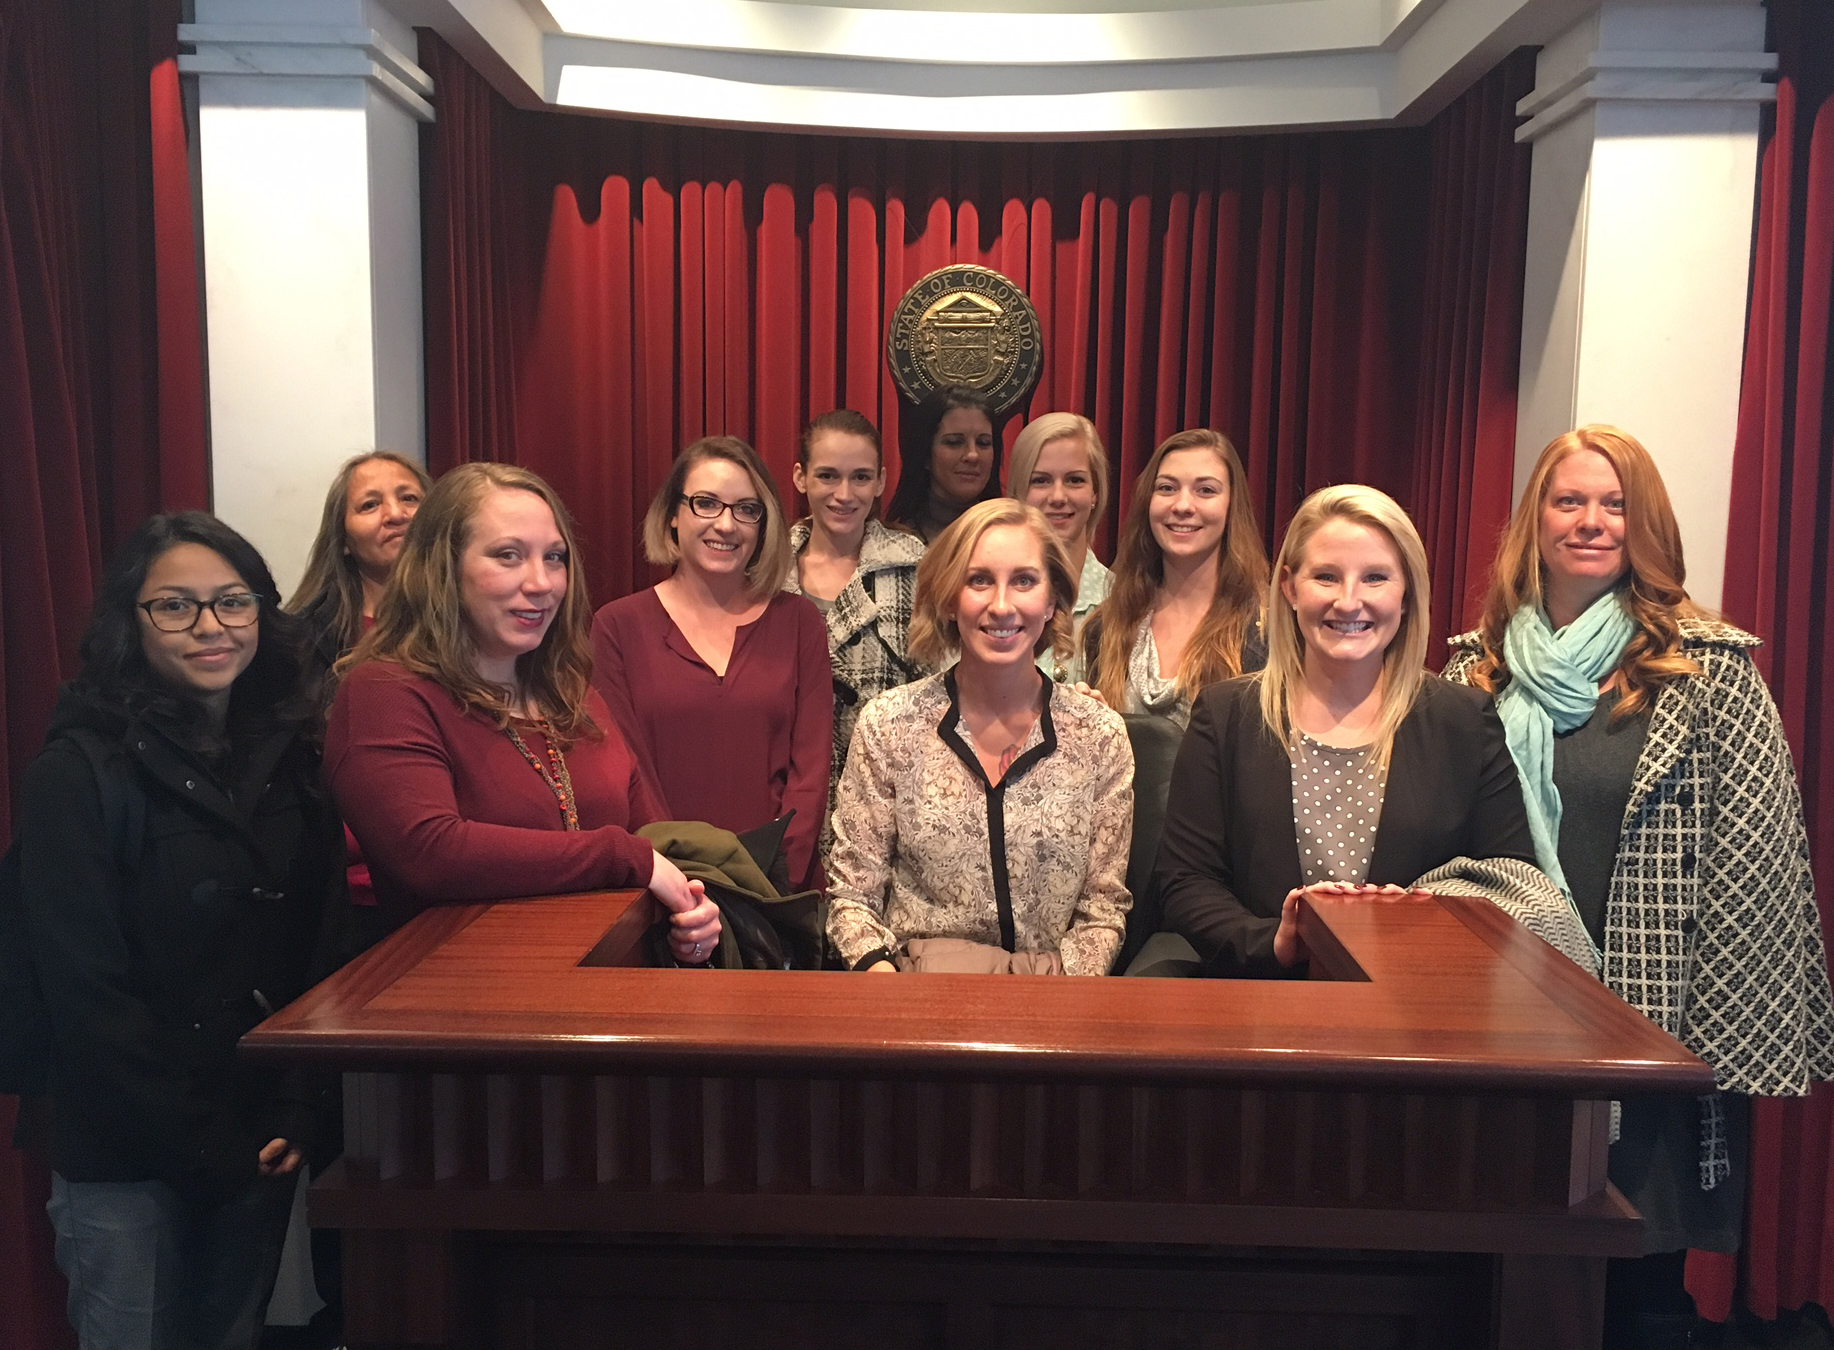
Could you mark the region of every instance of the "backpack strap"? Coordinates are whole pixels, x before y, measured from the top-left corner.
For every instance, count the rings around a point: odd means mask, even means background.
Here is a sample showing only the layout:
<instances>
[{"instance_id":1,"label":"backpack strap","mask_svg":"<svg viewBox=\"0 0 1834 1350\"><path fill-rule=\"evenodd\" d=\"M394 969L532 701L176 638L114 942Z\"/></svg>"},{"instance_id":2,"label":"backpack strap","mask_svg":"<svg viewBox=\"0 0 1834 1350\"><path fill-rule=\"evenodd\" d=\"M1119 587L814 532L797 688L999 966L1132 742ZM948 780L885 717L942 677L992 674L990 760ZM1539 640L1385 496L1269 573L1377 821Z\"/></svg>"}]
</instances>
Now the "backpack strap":
<instances>
[{"instance_id":1,"label":"backpack strap","mask_svg":"<svg viewBox=\"0 0 1834 1350\"><path fill-rule=\"evenodd\" d=\"M97 785L105 837L109 840L118 866L124 874L132 872L138 863L146 826L146 796L131 779L131 769L119 745L86 728L77 727L63 730L61 737L76 746L89 765Z\"/></svg>"}]
</instances>

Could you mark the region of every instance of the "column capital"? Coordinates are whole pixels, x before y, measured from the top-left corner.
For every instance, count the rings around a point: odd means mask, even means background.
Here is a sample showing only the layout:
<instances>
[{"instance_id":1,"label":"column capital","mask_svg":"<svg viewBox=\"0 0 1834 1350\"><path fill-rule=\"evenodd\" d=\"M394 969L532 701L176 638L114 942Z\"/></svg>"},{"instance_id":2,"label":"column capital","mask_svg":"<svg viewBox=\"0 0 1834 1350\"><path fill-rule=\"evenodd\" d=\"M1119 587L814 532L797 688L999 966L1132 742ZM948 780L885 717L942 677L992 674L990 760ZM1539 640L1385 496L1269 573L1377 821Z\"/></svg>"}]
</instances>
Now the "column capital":
<instances>
[{"instance_id":1,"label":"column capital","mask_svg":"<svg viewBox=\"0 0 1834 1350\"><path fill-rule=\"evenodd\" d=\"M1517 114L1528 119L1514 134L1519 144L1536 141L1575 115L1602 104L1773 103L1776 89L1763 78L1776 70L1777 56L1764 50L1764 11L1754 6L1719 3L1673 4L1622 3L1610 0L1547 44L1537 61L1537 88L1517 103Z\"/></svg>"},{"instance_id":2,"label":"column capital","mask_svg":"<svg viewBox=\"0 0 1834 1350\"><path fill-rule=\"evenodd\" d=\"M178 40L193 50L179 56L179 69L186 74L219 76L348 79L370 84L401 106L418 121L434 121L432 79L413 60L374 29L358 26L279 25L242 23L194 23L179 25Z\"/></svg>"}]
</instances>

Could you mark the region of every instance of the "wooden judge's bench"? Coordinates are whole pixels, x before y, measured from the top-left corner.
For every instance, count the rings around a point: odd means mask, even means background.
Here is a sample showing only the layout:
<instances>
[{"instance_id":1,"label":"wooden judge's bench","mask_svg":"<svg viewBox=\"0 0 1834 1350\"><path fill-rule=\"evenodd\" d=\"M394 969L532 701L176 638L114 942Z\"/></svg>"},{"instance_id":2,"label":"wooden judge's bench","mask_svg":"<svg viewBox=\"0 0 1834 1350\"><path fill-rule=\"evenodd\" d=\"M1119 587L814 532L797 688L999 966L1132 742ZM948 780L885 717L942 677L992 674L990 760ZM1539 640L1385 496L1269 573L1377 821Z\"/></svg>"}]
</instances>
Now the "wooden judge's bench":
<instances>
[{"instance_id":1,"label":"wooden judge's bench","mask_svg":"<svg viewBox=\"0 0 1834 1350\"><path fill-rule=\"evenodd\" d=\"M1640 1221L1605 1179L1611 1097L1711 1089L1709 1068L1577 969L1480 900L1327 905L1306 912L1311 981L1237 981L659 971L631 968L654 902L624 891L432 910L245 1038L248 1057L337 1068L345 1074L346 1156L312 1187L312 1223L344 1229L347 1331L351 1345L539 1347L1262 1347L1597 1347L1605 1257L1640 1252Z\"/></svg>"}]
</instances>

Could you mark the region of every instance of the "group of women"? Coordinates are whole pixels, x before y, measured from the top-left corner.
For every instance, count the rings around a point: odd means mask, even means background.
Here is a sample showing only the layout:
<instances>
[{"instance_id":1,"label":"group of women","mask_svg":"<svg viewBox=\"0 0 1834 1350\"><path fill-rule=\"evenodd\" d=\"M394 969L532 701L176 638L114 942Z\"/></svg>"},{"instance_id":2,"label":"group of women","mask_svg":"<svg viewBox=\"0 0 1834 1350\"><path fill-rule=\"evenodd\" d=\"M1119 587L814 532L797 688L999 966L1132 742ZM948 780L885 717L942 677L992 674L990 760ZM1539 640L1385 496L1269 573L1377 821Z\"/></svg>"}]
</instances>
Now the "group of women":
<instances>
[{"instance_id":1,"label":"group of women","mask_svg":"<svg viewBox=\"0 0 1834 1350\"><path fill-rule=\"evenodd\" d=\"M788 524L772 474L743 440L709 436L681 452L643 522L644 551L666 578L592 613L568 509L537 475L505 464L467 463L434 481L392 454L359 456L333 485L304 585L285 606L261 557L227 526L196 512L154 518L113 559L51 737L28 777L19 831L28 935L55 1025L53 1220L83 1343L254 1345L304 1138L310 1089L232 1063L236 1038L367 939L433 903L609 887L647 887L667 911L666 952L676 966L704 968L720 948L721 911L643 829L673 819L734 831L782 825L781 885L827 891L826 939L848 970L1110 973L1127 932L1134 765L1126 719L1159 719L1182 731L1156 872L1174 956L1152 969L1279 978L1305 969L1297 907L1445 889L1490 894L1713 1064L1723 1092L1681 1109L1627 1102L1612 1176L1657 1218L1658 1246L1735 1241L1744 1094L1797 1093L1834 1072L1834 1019L1792 768L1775 710L1747 654L1755 640L1691 605L1669 498L1645 449L1620 431L1586 427L1547 447L1505 535L1479 630L1458 639L1444 678L1430 675L1427 556L1401 507L1371 487L1328 487L1304 501L1270 566L1239 456L1215 431L1181 431L1156 449L1126 504L1111 572L1092 549L1108 496L1108 457L1092 424L1070 412L1035 417L1018 436L1001 497L999 427L983 399L954 388L917 408L896 493L877 518L886 478L877 428L855 412L826 413L804 433L793 478L809 514Z\"/></svg>"}]
</instances>

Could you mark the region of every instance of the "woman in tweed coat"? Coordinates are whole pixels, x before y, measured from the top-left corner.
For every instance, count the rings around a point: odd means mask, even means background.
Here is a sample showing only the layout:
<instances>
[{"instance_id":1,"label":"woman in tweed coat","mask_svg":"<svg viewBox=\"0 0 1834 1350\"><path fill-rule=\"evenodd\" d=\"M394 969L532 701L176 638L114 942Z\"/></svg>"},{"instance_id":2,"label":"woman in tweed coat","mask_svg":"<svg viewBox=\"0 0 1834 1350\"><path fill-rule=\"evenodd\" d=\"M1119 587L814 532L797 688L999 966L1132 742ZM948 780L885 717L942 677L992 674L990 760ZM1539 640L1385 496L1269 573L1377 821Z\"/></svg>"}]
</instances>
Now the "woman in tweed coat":
<instances>
[{"instance_id":1,"label":"woman in tweed coat","mask_svg":"<svg viewBox=\"0 0 1834 1350\"><path fill-rule=\"evenodd\" d=\"M1712 1065L1721 1091L1704 1099L1626 1101L1610 1177L1648 1219L1646 1251L1676 1254L1633 1271L1614 1262L1609 1314L1626 1344L1637 1334L1626 1322L1666 1284L1679 1296L1681 1248L1736 1250L1742 1221L1748 1094L1803 1095L1814 1080L1834 1077L1834 1014L1793 765L1777 710L1748 653L1760 640L1701 612L1687 597L1679 533L1665 487L1647 450L1621 430L1593 425L1560 437L1543 451L1502 542L1479 630L1458 637L1445 675L1495 692L1521 775L1542 870L1563 882L1600 951L1605 983Z\"/></svg>"},{"instance_id":2,"label":"woman in tweed coat","mask_svg":"<svg viewBox=\"0 0 1834 1350\"><path fill-rule=\"evenodd\" d=\"M792 525L789 540L795 563L783 588L806 596L821 610L826 624L833 675L835 704L829 800L832 804L859 712L875 695L920 677L926 672L906 656L906 635L911 620L917 566L925 550L921 539L886 527L871 515L885 484L880 434L866 417L846 408L821 415L804 432L794 472L795 487L809 501L810 515Z\"/></svg>"},{"instance_id":3,"label":"woman in tweed coat","mask_svg":"<svg viewBox=\"0 0 1834 1350\"><path fill-rule=\"evenodd\" d=\"M1034 663L1047 645L1065 651L1075 584L1061 546L1041 512L1007 498L974 504L936 538L920 567L910 646L914 654L947 672L886 692L864 709L836 796L827 933L845 968L863 971L954 970L1106 975L1121 944L1130 898L1125 882L1132 818L1132 754L1121 717L1095 700L1047 679Z\"/></svg>"}]
</instances>

